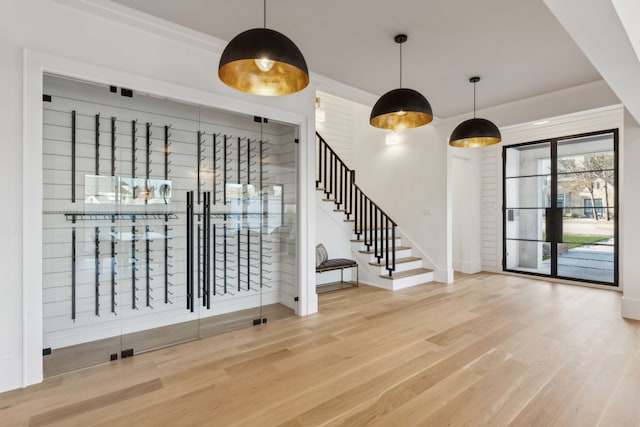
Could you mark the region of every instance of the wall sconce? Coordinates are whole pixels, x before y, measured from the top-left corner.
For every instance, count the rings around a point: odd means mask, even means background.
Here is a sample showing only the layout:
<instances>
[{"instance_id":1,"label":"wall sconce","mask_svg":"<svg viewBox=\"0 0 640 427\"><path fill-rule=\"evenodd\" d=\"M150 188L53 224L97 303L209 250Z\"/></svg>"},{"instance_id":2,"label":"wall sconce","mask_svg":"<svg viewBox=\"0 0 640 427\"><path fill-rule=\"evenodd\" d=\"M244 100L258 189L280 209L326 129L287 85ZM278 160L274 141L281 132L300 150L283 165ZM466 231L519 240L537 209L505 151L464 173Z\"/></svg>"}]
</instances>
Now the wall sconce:
<instances>
[{"instance_id":1,"label":"wall sconce","mask_svg":"<svg viewBox=\"0 0 640 427\"><path fill-rule=\"evenodd\" d=\"M321 101L319 97L316 97L315 100L316 109L315 112L315 120L318 122L324 122L325 120L325 111L322 107L321 105Z\"/></svg>"}]
</instances>

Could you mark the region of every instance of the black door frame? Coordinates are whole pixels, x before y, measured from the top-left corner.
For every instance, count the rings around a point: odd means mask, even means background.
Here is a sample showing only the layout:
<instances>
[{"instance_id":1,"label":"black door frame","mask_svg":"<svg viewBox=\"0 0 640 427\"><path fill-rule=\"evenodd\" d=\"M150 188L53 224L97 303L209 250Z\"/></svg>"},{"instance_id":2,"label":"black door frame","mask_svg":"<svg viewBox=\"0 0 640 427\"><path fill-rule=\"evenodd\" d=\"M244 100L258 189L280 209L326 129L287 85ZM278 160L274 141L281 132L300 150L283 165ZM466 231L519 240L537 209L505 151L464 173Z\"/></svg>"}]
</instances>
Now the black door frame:
<instances>
[{"instance_id":1,"label":"black door frame","mask_svg":"<svg viewBox=\"0 0 640 427\"><path fill-rule=\"evenodd\" d=\"M502 146L502 224L502 267L503 271L542 277L548 277L585 283L619 287L619 225L618 221L619 203L619 155L618 151L619 135L619 128L538 140ZM558 142L566 140L600 135L613 134L614 174L614 278L613 283L562 276L557 275L557 251L558 235L562 241L562 212L563 208L558 208L557 203L557 150ZM547 208L547 230L546 241L550 242L551 252L551 270L550 274L523 271L506 268L507 250L507 237L506 232L507 224L506 175L506 153L508 148L538 145L536 144L549 143L550 147L550 164L551 208Z\"/></svg>"}]
</instances>

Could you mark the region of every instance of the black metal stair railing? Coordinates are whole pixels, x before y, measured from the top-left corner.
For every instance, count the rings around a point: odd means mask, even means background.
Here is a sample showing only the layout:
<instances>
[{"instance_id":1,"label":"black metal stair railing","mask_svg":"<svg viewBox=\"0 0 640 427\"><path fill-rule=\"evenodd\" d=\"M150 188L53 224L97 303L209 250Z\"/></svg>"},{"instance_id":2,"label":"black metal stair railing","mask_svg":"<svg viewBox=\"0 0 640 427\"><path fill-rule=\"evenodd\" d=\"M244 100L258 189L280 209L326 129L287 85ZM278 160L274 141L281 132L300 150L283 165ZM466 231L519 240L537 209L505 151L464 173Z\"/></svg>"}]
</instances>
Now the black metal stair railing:
<instances>
[{"instance_id":1,"label":"black metal stair railing","mask_svg":"<svg viewBox=\"0 0 640 427\"><path fill-rule=\"evenodd\" d=\"M354 223L354 233L357 239L363 241L367 251L372 251L379 264L384 264L390 278L395 270L396 258L396 229L397 225L383 210L366 195L355 182L355 170L348 168L344 162L329 145L320 134L316 132L316 160L317 166L316 187L324 192L325 200L334 201L337 212L344 212L347 221Z\"/></svg>"}]
</instances>

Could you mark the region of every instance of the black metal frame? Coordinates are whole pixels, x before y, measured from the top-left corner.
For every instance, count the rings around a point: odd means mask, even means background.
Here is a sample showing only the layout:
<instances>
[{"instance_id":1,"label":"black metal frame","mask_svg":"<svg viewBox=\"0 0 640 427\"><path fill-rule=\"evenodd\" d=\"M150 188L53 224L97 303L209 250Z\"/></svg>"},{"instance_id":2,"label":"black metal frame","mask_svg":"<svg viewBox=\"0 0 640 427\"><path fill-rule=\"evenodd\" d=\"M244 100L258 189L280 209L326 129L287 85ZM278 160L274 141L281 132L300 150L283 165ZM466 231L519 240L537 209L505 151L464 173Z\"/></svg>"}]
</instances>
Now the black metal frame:
<instances>
[{"instance_id":1,"label":"black metal frame","mask_svg":"<svg viewBox=\"0 0 640 427\"><path fill-rule=\"evenodd\" d=\"M533 141L503 146L502 157L502 215L503 219L502 236L503 245L502 250L502 271L541 277L548 277L571 281L615 287L619 287L619 190L619 155L618 151L619 139L619 129L611 129ZM562 221L561 215L562 211L557 205L557 144L561 141L607 134L613 134L614 172L614 267L614 283L557 275L557 241L558 227L558 213L560 216L559 221ZM550 147L551 208L511 208L507 206L506 193L506 179L511 178L537 177L538 175L528 176L506 177L506 154L508 149L512 148L537 145L548 142ZM506 233L508 218L507 211L510 209L549 209L549 219L551 233L547 232L547 242L550 242L551 252L551 274L524 271L506 268L506 261L507 257L506 248L507 237ZM539 242L538 240L522 239L507 239L509 240Z\"/></svg>"}]
</instances>

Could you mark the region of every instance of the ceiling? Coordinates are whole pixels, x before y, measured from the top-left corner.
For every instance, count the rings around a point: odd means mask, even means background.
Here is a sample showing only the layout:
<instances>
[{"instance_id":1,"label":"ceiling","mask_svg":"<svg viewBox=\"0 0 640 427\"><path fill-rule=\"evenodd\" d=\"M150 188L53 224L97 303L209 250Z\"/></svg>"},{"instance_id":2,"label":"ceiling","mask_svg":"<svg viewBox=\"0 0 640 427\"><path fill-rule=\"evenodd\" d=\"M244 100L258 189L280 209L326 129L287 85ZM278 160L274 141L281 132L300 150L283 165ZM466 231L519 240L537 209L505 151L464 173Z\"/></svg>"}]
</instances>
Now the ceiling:
<instances>
[{"instance_id":1,"label":"ceiling","mask_svg":"<svg viewBox=\"0 0 640 427\"><path fill-rule=\"evenodd\" d=\"M472 108L473 92L469 77L479 75L482 79L477 85L478 109L494 106L600 80L599 74L541 0L397 0L393 2L378 0L276 0L267 3L267 27L281 32L293 40L304 54L310 71L378 96L399 86L399 49L393 38L397 33L406 33L409 39L403 46L403 85L419 91L427 97L437 117L446 118L469 112ZM262 3L258 0L154 0L113 0L121 4L227 41L246 29L262 26Z\"/></svg>"}]
</instances>

